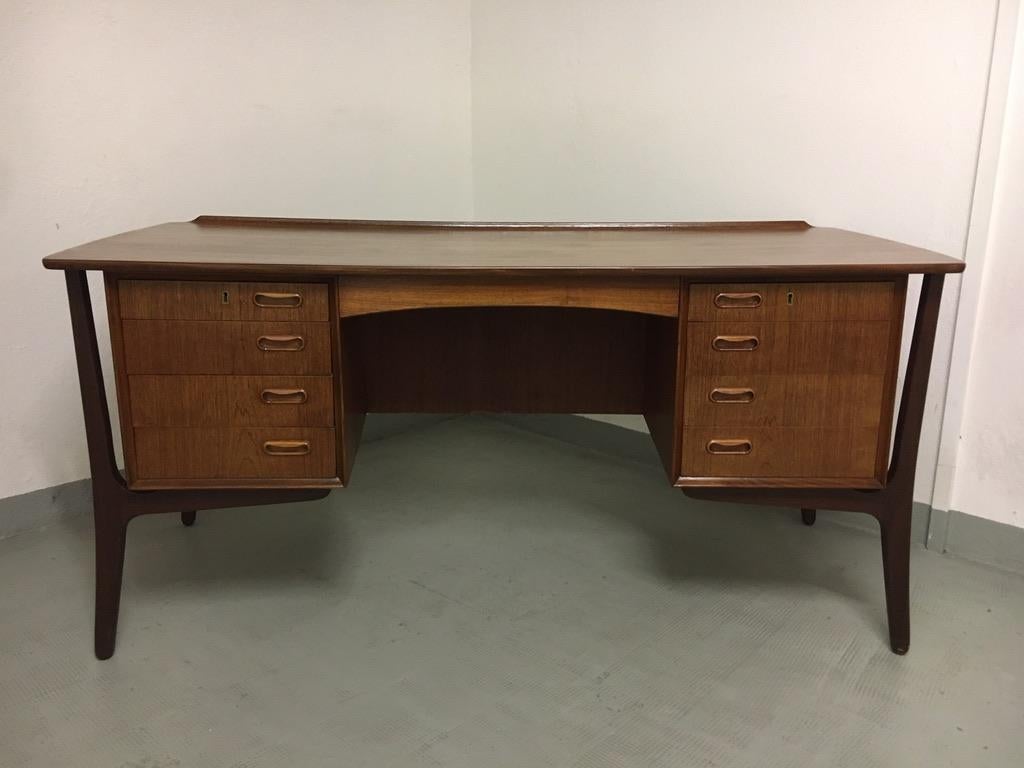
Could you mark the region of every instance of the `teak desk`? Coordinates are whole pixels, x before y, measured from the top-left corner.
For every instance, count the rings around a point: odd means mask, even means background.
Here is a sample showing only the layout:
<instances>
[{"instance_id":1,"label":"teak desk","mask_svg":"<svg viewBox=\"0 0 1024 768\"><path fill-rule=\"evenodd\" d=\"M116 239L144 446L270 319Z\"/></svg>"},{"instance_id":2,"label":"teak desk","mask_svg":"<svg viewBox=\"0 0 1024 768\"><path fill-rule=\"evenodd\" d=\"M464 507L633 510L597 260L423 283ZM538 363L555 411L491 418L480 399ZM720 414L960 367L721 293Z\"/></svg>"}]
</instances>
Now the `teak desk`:
<instances>
[{"instance_id":1,"label":"teak desk","mask_svg":"<svg viewBox=\"0 0 1024 768\"><path fill-rule=\"evenodd\" d=\"M367 412L514 412L643 414L670 481L694 498L801 507L804 523L813 524L816 508L865 512L879 520L891 648L902 655L909 647L908 572L913 481L944 273L963 271L963 262L895 242L796 221L689 224L494 224L203 217L122 234L48 256L43 265L65 271L92 472L96 544L95 653L109 659L114 649L127 523L138 514L178 511L189 526L200 509L315 499L348 482ZM125 465L124 476L117 468L85 271L104 271ZM907 281L910 273L924 276L889 461Z\"/></svg>"}]
</instances>

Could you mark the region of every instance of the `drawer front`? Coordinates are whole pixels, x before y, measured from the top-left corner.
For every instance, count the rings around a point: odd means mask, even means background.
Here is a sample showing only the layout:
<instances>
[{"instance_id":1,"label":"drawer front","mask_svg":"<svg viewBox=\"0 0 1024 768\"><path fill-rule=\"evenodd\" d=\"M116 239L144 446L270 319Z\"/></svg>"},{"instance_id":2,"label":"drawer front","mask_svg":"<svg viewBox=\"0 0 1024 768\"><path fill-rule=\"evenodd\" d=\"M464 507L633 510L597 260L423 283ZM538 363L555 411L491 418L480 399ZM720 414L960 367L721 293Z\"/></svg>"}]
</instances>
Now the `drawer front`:
<instances>
[{"instance_id":1,"label":"drawer front","mask_svg":"<svg viewBox=\"0 0 1024 768\"><path fill-rule=\"evenodd\" d=\"M752 374L786 375L801 374L839 374L884 373L890 338L890 323L882 321L803 322L697 322L687 323L686 377Z\"/></svg>"},{"instance_id":2,"label":"drawer front","mask_svg":"<svg viewBox=\"0 0 1024 768\"><path fill-rule=\"evenodd\" d=\"M168 480L237 480L279 478L284 479L323 479L336 477L335 432L330 428L211 428L141 427L134 430L136 458L135 479L141 481Z\"/></svg>"},{"instance_id":3,"label":"drawer front","mask_svg":"<svg viewBox=\"0 0 1024 768\"><path fill-rule=\"evenodd\" d=\"M128 374L270 374L331 375L330 324L325 322L207 322L164 320L123 320L122 327L125 367Z\"/></svg>"},{"instance_id":4,"label":"drawer front","mask_svg":"<svg viewBox=\"0 0 1024 768\"><path fill-rule=\"evenodd\" d=\"M689 427L683 429L682 459L686 474L691 477L724 478L847 478L851 485L873 486L877 443L877 427L837 428L807 427L741 427L719 428Z\"/></svg>"},{"instance_id":5,"label":"drawer front","mask_svg":"<svg viewBox=\"0 0 1024 768\"><path fill-rule=\"evenodd\" d=\"M792 282L788 283L727 283L690 285L687 315L690 321L752 321L821 320L888 320L891 316L896 286L890 282L809 283Z\"/></svg>"},{"instance_id":6,"label":"drawer front","mask_svg":"<svg viewBox=\"0 0 1024 768\"><path fill-rule=\"evenodd\" d=\"M121 318L126 319L176 320L240 320L263 321L296 320L329 321L328 287L324 284L290 283L250 283L195 281L121 280L118 285Z\"/></svg>"},{"instance_id":7,"label":"drawer front","mask_svg":"<svg viewBox=\"0 0 1024 768\"><path fill-rule=\"evenodd\" d=\"M131 375L130 380L132 427L290 426L320 426L329 427L334 425L333 380L330 376L234 376L212 375Z\"/></svg>"},{"instance_id":8,"label":"drawer front","mask_svg":"<svg viewBox=\"0 0 1024 768\"><path fill-rule=\"evenodd\" d=\"M885 374L881 371L876 373L853 373L840 376L821 374L772 375L768 374L733 375L696 375L687 377L684 392L684 409L687 427L730 426L783 426L876 427L882 410Z\"/></svg>"}]
</instances>

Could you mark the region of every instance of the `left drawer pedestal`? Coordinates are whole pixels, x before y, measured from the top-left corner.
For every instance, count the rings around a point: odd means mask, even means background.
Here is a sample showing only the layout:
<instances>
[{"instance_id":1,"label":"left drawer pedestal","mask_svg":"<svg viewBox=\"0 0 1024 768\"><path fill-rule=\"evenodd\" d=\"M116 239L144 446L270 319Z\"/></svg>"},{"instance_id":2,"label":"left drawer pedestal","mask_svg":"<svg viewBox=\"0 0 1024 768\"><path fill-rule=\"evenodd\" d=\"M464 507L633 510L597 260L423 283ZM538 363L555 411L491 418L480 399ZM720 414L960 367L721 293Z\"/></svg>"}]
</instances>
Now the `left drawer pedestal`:
<instances>
[{"instance_id":1,"label":"left drawer pedestal","mask_svg":"<svg viewBox=\"0 0 1024 768\"><path fill-rule=\"evenodd\" d=\"M140 489L200 487L233 487L339 485L338 474L333 347L328 284L240 283L119 279L107 276L107 296L129 487Z\"/></svg>"}]
</instances>

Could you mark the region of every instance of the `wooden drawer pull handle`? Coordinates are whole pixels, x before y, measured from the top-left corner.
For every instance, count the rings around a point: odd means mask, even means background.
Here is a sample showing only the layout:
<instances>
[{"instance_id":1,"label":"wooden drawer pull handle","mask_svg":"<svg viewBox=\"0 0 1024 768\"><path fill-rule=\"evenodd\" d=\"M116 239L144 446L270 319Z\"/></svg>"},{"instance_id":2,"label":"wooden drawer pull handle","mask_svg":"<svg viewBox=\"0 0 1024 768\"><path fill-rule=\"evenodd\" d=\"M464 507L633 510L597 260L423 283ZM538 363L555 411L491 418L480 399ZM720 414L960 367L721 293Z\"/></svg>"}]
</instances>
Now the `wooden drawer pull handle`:
<instances>
[{"instance_id":1,"label":"wooden drawer pull handle","mask_svg":"<svg viewBox=\"0 0 1024 768\"><path fill-rule=\"evenodd\" d=\"M745 336L719 335L714 338L712 342L712 346L715 350L722 351L752 351L757 349L759 345L759 339L755 336Z\"/></svg>"},{"instance_id":2,"label":"wooden drawer pull handle","mask_svg":"<svg viewBox=\"0 0 1024 768\"><path fill-rule=\"evenodd\" d=\"M307 400L307 394L305 390L301 389L275 389L264 389L261 393L261 400L267 404L304 404Z\"/></svg>"},{"instance_id":3,"label":"wooden drawer pull handle","mask_svg":"<svg viewBox=\"0 0 1024 768\"><path fill-rule=\"evenodd\" d=\"M310 454L310 445L309 441L303 440L270 440L263 443L263 449L266 454L273 456L303 456Z\"/></svg>"},{"instance_id":4,"label":"wooden drawer pull handle","mask_svg":"<svg viewBox=\"0 0 1024 768\"><path fill-rule=\"evenodd\" d=\"M302 306L303 298L301 294L295 293L256 292L253 297L253 301L256 306L267 308L296 308Z\"/></svg>"},{"instance_id":5,"label":"wooden drawer pull handle","mask_svg":"<svg viewBox=\"0 0 1024 768\"><path fill-rule=\"evenodd\" d=\"M714 305L719 308L756 308L761 306L763 299L761 293L751 292L724 292L716 295L714 299Z\"/></svg>"},{"instance_id":6,"label":"wooden drawer pull handle","mask_svg":"<svg viewBox=\"0 0 1024 768\"><path fill-rule=\"evenodd\" d=\"M725 387L713 389L709 394L709 399L715 403L751 403L755 398L755 394L753 390L749 388L732 388Z\"/></svg>"},{"instance_id":7,"label":"wooden drawer pull handle","mask_svg":"<svg viewBox=\"0 0 1024 768\"><path fill-rule=\"evenodd\" d=\"M303 337L294 335L270 335L268 336L260 336L257 340L257 345L260 350L267 351L302 351L306 345Z\"/></svg>"},{"instance_id":8,"label":"wooden drawer pull handle","mask_svg":"<svg viewBox=\"0 0 1024 768\"><path fill-rule=\"evenodd\" d=\"M743 455L750 454L752 450L752 444L749 440L741 439L712 439L706 445L707 452L712 454L733 455Z\"/></svg>"}]
</instances>

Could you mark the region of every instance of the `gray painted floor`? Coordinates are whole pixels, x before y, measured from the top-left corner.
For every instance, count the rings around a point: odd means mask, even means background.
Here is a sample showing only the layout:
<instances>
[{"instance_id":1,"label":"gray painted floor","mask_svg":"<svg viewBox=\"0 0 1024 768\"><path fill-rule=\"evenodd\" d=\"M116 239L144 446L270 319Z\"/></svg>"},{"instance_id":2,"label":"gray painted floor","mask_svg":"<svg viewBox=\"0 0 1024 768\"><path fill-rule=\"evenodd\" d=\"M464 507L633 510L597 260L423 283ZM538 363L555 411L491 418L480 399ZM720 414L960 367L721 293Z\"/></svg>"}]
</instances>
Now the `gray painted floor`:
<instances>
[{"instance_id":1,"label":"gray painted floor","mask_svg":"<svg viewBox=\"0 0 1024 768\"><path fill-rule=\"evenodd\" d=\"M247 766L473 766L1015 766L1024 763L1024 578L917 549L913 561L913 643L908 657L893 656L886 646L878 538L821 519L813 529L800 525L797 512L701 504L669 489L658 468L564 444L485 418L462 418L362 446L353 487L308 505L201 513L196 527L187 530L170 516L141 518L131 524L118 652L112 660L98 663L91 654L91 523L83 516L0 542L0 762L4 766Z\"/></svg>"}]
</instances>

